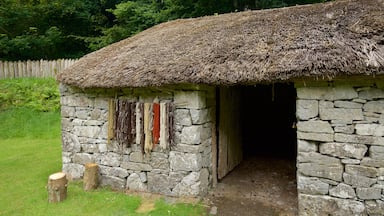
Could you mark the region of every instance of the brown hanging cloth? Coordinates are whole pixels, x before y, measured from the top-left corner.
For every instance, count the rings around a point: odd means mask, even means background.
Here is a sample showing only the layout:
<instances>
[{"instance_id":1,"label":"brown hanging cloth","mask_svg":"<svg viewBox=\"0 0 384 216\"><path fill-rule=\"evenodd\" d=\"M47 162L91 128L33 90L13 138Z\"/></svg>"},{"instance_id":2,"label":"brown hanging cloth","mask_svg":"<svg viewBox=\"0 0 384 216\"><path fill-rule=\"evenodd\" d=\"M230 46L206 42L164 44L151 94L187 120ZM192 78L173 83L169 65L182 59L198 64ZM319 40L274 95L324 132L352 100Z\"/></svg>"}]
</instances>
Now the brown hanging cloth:
<instances>
[{"instance_id":1,"label":"brown hanging cloth","mask_svg":"<svg viewBox=\"0 0 384 216\"><path fill-rule=\"evenodd\" d=\"M130 102L130 123L129 130L130 136L129 145L135 143L136 137L136 103L134 102Z\"/></svg>"},{"instance_id":2,"label":"brown hanging cloth","mask_svg":"<svg viewBox=\"0 0 384 216\"><path fill-rule=\"evenodd\" d=\"M145 139L144 148L144 152L149 155L153 148L152 135L153 119L152 110L153 112L153 107L151 103L144 103L144 133Z\"/></svg>"},{"instance_id":3,"label":"brown hanging cloth","mask_svg":"<svg viewBox=\"0 0 384 216\"><path fill-rule=\"evenodd\" d=\"M160 142L159 147L164 150L168 149L169 132L168 131L168 116L167 107L167 103L160 103Z\"/></svg>"},{"instance_id":4,"label":"brown hanging cloth","mask_svg":"<svg viewBox=\"0 0 384 216\"><path fill-rule=\"evenodd\" d=\"M108 131L107 144L110 144L111 141L114 137L115 119L115 103L114 99L109 99L108 103Z\"/></svg>"},{"instance_id":5,"label":"brown hanging cloth","mask_svg":"<svg viewBox=\"0 0 384 216\"><path fill-rule=\"evenodd\" d=\"M153 128L152 132L153 140L153 144L155 145L159 143L160 135L160 104L158 103L154 103L153 106Z\"/></svg>"},{"instance_id":6,"label":"brown hanging cloth","mask_svg":"<svg viewBox=\"0 0 384 216\"><path fill-rule=\"evenodd\" d=\"M139 132L137 136L139 136L139 141L141 152L143 155L145 151L145 142L144 125L144 103L139 103L139 108L138 106L139 112L139 117L140 115L139 122Z\"/></svg>"},{"instance_id":7,"label":"brown hanging cloth","mask_svg":"<svg viewBox=\"0 0 384 216\"><path fill-rule=\"evenodd\" d=\"M175 145L174 140L174 111L174 107L171 103L167 103L167 107L166 105L168 116L168 134L169 146L172 147Z\"/></svg>"}]
</instances>

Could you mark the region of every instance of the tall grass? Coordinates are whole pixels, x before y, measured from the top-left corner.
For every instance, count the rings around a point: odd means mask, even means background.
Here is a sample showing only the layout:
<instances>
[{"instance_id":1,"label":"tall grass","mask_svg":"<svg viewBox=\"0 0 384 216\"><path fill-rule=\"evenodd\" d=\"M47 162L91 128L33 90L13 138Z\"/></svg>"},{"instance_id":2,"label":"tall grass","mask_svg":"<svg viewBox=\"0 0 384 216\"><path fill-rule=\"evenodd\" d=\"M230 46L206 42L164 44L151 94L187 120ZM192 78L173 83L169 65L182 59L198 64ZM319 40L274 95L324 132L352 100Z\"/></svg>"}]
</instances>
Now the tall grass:
<instances>
[{"instance_id":1,"label":"tall grass","mask_svg":"<svg viewBox=\"0 0 384 216\"><path fill-rule=\"evenodd\" d=\"M204 215L204 208L199 205L185 204L177 204L169 205L163 200L156 201L155 209L145 213L138 213L134 211L140 206L141 198L111 191L105 188L87 193L83 191L81 182L70 182L68 189L68 197L65 201L55 204L49 204L47 194L46 186L49 175L61 170L60 114L57 108L59 101L55 96L50 99L43 95L43 99L27 91L41 92L38 88L42 86L52 92L57 92L52 95L58 95L58 85L51 79L16 79L12 80L0 80L0 134L0 215L63 215L67 216L76 215L159 215L163 216L178 215Z\"/></svg>"}]
</instances>

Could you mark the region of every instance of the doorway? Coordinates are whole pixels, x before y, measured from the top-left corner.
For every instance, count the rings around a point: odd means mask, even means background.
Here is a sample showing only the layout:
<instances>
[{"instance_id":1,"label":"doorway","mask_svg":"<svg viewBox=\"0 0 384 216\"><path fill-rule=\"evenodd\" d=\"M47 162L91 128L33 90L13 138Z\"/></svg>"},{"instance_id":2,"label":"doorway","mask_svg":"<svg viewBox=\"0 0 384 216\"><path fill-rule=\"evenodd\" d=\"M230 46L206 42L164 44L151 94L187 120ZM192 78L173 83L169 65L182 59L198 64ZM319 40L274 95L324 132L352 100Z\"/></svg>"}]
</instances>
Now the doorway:
<instances>
[{"instance_id":1,"label":"doorway","mask_svg":"<svg viewBox=\"0 0 384 216\"><path fill-rule=\"evenodd\" d=\"M296 160L297 146L296 131L294 126L296 118L296 91L292 83L274 83L276 84L248 86L220 87L217 92L217 121L218 164L217 168L219 183L215 191L223 196L220 202L224 203L232 199L239 201L244 205L249 204L245 209L249 210L239 215L259 215L251 209L267 209L261 214L274 215L278 211L291 212L294 216L297 212ZM219 215L237 215L236 213L246 206L235 208L233 205L234 213L227 209ZM234 205L238 202L230 202ZM220 205L217 209L220 213ZM221 207L225 208L226 204Z\"/></svg>"}]
</instances>

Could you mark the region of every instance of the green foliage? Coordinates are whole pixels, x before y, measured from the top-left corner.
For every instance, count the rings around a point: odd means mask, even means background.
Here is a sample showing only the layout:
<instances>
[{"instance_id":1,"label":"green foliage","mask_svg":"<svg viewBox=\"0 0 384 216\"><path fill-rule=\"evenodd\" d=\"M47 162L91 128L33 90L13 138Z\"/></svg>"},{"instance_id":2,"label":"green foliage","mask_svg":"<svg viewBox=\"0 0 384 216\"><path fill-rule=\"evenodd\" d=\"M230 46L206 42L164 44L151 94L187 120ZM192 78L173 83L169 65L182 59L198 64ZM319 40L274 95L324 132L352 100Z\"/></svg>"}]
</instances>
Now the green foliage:
<instances>
[{"instance_id":1,"label":"green foliage","mask_svg":"<svg viewBox=\"0 0 384 216\"><path fill-rule=\"evenodd\" d=\"M57 82L52 78L20 78L18 79L8 79L0 80L0 110L4 109L17 108L24 107L36 111L58 111L60 108L60 97Z\"/></svg>"},{"instance_id":2,"label":"green foliage","mask_svg":"<svg viewBox=\"0 0 384 216\"><path fill-rule=\"evenodd\" d=\"M281 7L299 4L306 4L329 1L327 0L128 0L103 0L99 1L87 0L0 0L0 60L9 60L76 58L89 52L103 47L137 33L159 23L180 18L186 18L240 11L248 9L260 9Z\"/></svg>"}]
</instances>

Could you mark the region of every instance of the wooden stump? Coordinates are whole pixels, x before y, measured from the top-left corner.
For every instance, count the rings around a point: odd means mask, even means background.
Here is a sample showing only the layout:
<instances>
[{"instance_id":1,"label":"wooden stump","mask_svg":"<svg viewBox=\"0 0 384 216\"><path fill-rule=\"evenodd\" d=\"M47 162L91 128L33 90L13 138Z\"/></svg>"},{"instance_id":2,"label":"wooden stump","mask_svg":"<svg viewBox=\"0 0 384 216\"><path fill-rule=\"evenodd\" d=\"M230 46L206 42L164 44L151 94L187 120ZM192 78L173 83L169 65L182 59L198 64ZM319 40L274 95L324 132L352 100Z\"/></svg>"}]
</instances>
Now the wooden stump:
<instances>
[{"instance_id":1,"label":"wooden stump","mask_svg":"<svg viewBox=\"0 0 384 216\"><path fill-rule=\"evenodd\" d=\"M94 163L89 163L85 164L85 169L83 181L84 189L85 191L89 191L97 188L98 186L99 181L98 180L98 175L99 168L98 170L98 165Z\"/></svg>"},{"instance_id":2,"label":"wooden stump","mask_svg":"<svg viewBox=\"0 0 384 216\"><path fill-rule=\"evenodd\" d=\"M48 199L49 203L54 203L62 201L67 198L67 183L66 174L62 172L57 172L59 173L55 173L49 176L48 183L48 188L47 186L48 192Z\"/></svg>"}]
</instances>

